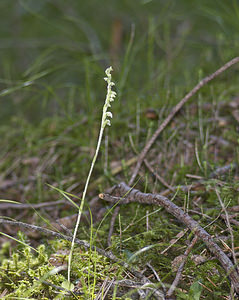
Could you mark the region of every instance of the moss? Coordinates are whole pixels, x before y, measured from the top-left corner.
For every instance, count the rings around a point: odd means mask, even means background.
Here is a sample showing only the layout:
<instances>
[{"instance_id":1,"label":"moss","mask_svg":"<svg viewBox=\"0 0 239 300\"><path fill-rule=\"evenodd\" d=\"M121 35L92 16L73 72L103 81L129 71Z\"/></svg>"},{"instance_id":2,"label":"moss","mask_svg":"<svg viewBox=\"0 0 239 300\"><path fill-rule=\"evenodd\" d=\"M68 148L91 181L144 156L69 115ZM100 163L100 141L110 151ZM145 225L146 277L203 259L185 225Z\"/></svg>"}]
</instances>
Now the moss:
<instances>
[{"instance_id":1,"label":"moss","mask_svg":"<svg viewBox=\"0 0 239 300\"><path fill-rule=\"evenodd\" d=\"M195 264L195 262L189 258L185 268L184 269L183 274L183 278L190 277L204 285L204 287L201 292L201 296L207 298L213 299L217 299L218 296L222 297L228 295L228 291L230 283L225 277L225 272L218 263L217 260L209 260L206 257L204 262L200 264ZM183 281L181 285L182 289L190 290L190 286L192 285L192 280L187 281ZM178 296L180 293L178 290Z\"/></svg>"},{"instance_id":2,"label":"moss","mask_svg":"<svg viewBox=\"0 0 239 300\"><path fill-rule=\"evenodd\" d=\"M34 297L34 299L57 299L59 291L64 296L64 291L57 290L52 284L61 288L67 280L66 268L67 264L69 243L60 241L50 241L47 250L44 244L39 245L35 252L27 246L21 245L17 251L12 253L11 257L9 257L9 252L10 247L9 243L4 245L1 252L4 258L0 267L0 291L7 289L7 293L4 299L11 299L14 297ZM84 297L90 298L99 291L100 287L106 278L111 279L115 278L122 279L123 268L118 265L110 262L104 257L93 251L87 251L76 248L72 265L72 280L75 284L75 293L83 291ZM66 266L60 273L54 271L60 266ZM78 297L72 295L68 297L74 299Z\"/></svg>"}]
</instances>

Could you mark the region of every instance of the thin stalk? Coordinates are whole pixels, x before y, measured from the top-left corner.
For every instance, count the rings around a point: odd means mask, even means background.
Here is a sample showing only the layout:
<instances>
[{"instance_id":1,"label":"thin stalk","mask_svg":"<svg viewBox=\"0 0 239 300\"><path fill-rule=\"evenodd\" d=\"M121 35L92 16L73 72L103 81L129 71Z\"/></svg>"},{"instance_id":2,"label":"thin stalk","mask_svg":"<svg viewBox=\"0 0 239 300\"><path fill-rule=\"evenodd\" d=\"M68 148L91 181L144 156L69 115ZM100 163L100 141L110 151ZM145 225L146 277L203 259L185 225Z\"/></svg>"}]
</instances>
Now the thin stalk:
<instances>
[{"instance_id":1,"label":"thin stalk","mask_svg":"<svg viewBox=\"0 0 239 300\"><path fill-rule=\"evenodd\" d=\"M111 80L111 76L110 72L112 71L112 67L109 67L105 72L107 76L107 77L103 78L107 81L108 84L107 89L107 93L105 103L103 107L103 110L101 124L98 140L96 150L91 165L85 185L83 193L76 223L72 240L68 263L68 281L70 285L70 280L71 264L73 253L75 241L80 222L81 217L85 201L85 198L92 173L99 152L105 126L108 125L110 126L110 120L106 118L112 117L112 113L107 111L107 109L111 106L110 102L114 101L115 95L116 97L116 92L112 91L112 87L114 84Z\"/></svg>"}]
</instances>

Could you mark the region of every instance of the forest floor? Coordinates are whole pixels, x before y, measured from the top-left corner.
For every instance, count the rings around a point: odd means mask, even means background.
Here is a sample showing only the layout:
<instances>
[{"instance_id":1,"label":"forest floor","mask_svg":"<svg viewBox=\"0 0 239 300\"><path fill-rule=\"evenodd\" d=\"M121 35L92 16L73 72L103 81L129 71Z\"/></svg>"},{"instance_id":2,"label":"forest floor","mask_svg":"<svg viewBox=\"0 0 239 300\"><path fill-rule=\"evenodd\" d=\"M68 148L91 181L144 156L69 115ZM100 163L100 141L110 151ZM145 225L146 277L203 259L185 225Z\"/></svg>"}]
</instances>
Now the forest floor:
<instances>
[{"instance_id":1,"label":"forest floor","mask_svg":"<svg viewBox=\"0 0 239 300\"><path fill-rule=\"evenodd\" d=\"M209 5L207 1L195 3L168 1L140 1L138 5L123 2L119 4L106 1L104 7L94 0L82 5L72 0L69 5L44 1L37 5L30 1L0 4L2 26L0 30L2 68L0 79L0 117L0 225L0 298L11 299L237 299L239 288L238 256L239 252L239 193L238 135L239 129L239 62L211 78L207 77L238 55L239 6L237 2L223 4L219 1ZM113 115L111 126L106 128L99 155L90 181L83 213L74 248L70 283L67 276L69 251L83 191L97 142L106 91L104 70L110 65L114 66L112 76L117 94L110 110ZM208 79L184 102L179 102L204 78ZM97 9L97 15L93 14L93 9Z\"/></svg>"}]
</instances>

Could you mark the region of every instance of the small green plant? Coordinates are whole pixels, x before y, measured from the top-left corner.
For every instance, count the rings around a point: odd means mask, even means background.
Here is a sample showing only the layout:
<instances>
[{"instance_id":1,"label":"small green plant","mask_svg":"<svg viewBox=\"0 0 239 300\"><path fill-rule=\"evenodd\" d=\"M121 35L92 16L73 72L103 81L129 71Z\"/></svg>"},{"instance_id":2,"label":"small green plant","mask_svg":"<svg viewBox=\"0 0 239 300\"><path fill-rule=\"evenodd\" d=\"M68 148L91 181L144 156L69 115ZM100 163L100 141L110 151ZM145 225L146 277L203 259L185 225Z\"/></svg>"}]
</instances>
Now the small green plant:
<instances>
[{"instance_id":1,"label":"small green plant","mask_svg":"<svg viewBox=\"0 0 239 300\"><path fill-rule=\"evenodd\" d=\"M51 240L46 248L44 244L39 245L34 251L25 243L20 243L13 249L9 242L5 243L0 250L0 291L6 291L5 299L79 299L78 293L82 294L85 299L94 299L99 292L101 284L107 279L112 280L116 275L118 279L123 279L122 273L124 274L123 268L116 263L109 262L107 258L95 252L79 249L76 250L76 254L73 258L72 277L74 277L75 288L73 290L73 284L70 285L71 289L69 289L69 285L67 279L67 272L64 271L66 267L66 256L69 252L68 248L69 246L68 242L61 240ZM25 239L27 238L19 231L18 235Z\"/></svg>"},{"instance_id":2,"label":"small green plant","mask_svg":"<svg viewBox=\"0 0 239 300\"><path fill-rule=\"evenodd\" d=\"M177 294L178 298L178 299L195 300L200 300L200 297L203 289L201 284L197 281L195 281L191 286L189 290L189 293L187 294L181 292Z\"/></svg>"},{"instance_id":3,"label":"small green plant","mask_svg":"<svg viewBox=\"0 0 239 300\"><path fill-rule=\"evenodd\" d=\"M87 191L92 172L98 155L103 135L104 129L106 125L111 126L110 119L108 118L112 118L112 113L108 111L108 108L111 107L111 102L113 102L116 95L116 92L112 90L113 85L114 87L114 82L111 81L111 75L112 67L110 67L105 70L106 76L104 79L107 83L107 92L104 107L103 105L103 110L100 130L96 149L91 165L85 185L83 193L76 223L74 231L73 238L70 251L68 265L68 281L70 285L70 281L71 263L73 253L76 236L79 226L82 212L84 206L85 198Z\"/></svg>"}]
</instances>

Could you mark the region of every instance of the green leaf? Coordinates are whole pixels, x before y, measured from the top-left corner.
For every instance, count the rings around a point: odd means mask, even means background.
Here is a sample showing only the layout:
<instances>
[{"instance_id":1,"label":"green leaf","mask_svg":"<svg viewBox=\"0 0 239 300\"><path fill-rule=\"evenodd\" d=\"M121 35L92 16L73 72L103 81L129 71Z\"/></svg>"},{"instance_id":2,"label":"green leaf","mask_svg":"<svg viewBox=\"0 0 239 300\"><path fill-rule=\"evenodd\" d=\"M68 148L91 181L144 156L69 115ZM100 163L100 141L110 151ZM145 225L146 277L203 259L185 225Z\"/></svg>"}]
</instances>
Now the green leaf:
<instances>
[{"instance_id":1,"label":"green leaf","mask_svg":"<svg viewBox=\"0 0 239 300\"><path fill-rule=\"evenodd\" d=\"M198 281L196 282L194 282L191 286L189 292L189 299L192 300L200 300L200 296L202 291L202 287Z\"/></svg>"},{"instance_id":2,"label":"green leaf","mask_svg":"<svg viewBox=\"0 0 239 300\"><path fill-rule=\"evenodd\" d=\"M74 284L73 284L67 280L65 281L63 281L61 285L64 289L71 291L73 291L74 287Z\"/></svg>"}]
</instances>

